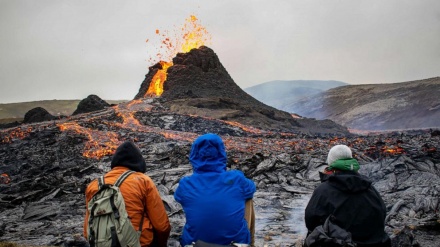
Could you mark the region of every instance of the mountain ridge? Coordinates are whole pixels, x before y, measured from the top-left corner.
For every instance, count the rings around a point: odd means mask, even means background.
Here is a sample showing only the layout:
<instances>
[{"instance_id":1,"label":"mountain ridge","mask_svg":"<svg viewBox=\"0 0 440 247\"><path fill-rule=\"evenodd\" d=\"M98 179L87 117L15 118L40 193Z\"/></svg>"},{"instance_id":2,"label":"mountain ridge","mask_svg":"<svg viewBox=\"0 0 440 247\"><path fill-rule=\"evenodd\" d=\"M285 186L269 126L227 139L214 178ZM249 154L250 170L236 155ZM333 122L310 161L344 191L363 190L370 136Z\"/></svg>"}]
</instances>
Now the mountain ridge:
<instances>
[{"instance_id":1,"label":"mountain ridge","mask_svg":"<svg viewBox=\"0 0 440 247\"><path fill-rule=\"evenodd\" d=\"M304 98L296 102L284 105L283 109L307 117L319 119L330 119L349 128L364 130L380 130L401 129L424 128L433 128L440 127L440 99L438 96L440 93L440 76L431 78L413 81L384 84L374 84L348 85L330 89L311 97Z\"/></svg>"}]
</instances>

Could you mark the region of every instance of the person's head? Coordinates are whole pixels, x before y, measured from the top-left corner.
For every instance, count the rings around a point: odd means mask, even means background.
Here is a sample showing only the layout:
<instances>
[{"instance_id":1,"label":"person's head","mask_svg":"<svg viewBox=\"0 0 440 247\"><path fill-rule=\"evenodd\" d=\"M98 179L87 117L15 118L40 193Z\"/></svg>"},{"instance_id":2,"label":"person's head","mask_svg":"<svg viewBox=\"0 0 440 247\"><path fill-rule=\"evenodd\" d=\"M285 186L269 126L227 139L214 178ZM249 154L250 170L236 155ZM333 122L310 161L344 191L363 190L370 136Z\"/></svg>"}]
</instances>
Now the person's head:
<instances>
[{"instance_id":1,"label":"person's head","mask_svg":"<svg viewBox=\"0 0 440 247\"><path fill-rule=\"evenodd\" d=\"M352 152L350 148L348 146L344 145L335 145L335 146L331 148L329 152L327 157L327 161L326 161L329 166L330 169L341 170L358 171L359 169L359 165L357 161L352 157Z\"/></svg>"},{"instance_id":2,"label":"person's head","mask_svg":"<svg viewBox=\"0 0 440 247\"><path fill-rule=\"evenodd\" d=\"M189 159L193 167L194 172L203 172L212 171L219 172L226 171L227 158L224 144L220 136L210 133L198 137L193 143L192 146Z\"/></svg>"},{"instance_id":3,"label":"person's head","mask_svg":"<svg viewBox=\"0 0 440 247\"><path fill-rule=\"evenodd\" d=\"M113 156L111 163L111 168L119 166L126 167L134 171L145 173L146 171L146 164L144 159L138 147L134 143L130 141L126 141L119 146Z\"/></svg>"}]
</instances>

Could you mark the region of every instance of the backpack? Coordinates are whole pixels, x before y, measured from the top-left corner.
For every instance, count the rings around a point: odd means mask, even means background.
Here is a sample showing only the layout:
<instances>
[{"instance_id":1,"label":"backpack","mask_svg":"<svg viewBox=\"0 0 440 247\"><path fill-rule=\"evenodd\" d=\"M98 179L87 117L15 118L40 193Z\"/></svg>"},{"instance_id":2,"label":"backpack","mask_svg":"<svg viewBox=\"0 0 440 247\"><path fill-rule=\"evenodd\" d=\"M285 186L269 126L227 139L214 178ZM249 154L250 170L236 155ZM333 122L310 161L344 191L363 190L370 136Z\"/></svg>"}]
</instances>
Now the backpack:
<instances>
[{"instance_id":1,"label":"backpack","mask_svg":"<svg viewBox=\"0 0 440 247\"><path fill-rule=\"evenodd\" d=\"M329 215L325 221L323 225L319 225L309 234L305 240L304 246L311 247L355 247L358 245L354 242L353 242L351 233L347 231L339 226L334 222L335 219L333 215Z\"/></svg>"},{"instance_id":2,"label":"backpack","mask_svg":"<svg viewBox=\"0 0 440 247\"><path fill-rule=\"evenodd\" d=\"M125 206L125 202L119 187L122 183L133 171L128 170L119 177L114 184L105 184L104 177L102 176L98 178L98 191L88 203L88 211L89 215L87 232L89 241L91 247L140 247L140 241L139 241L142 228L143 216L140 224L139 231L135 230L128 216Z\"/></svg>"}]
</instances>

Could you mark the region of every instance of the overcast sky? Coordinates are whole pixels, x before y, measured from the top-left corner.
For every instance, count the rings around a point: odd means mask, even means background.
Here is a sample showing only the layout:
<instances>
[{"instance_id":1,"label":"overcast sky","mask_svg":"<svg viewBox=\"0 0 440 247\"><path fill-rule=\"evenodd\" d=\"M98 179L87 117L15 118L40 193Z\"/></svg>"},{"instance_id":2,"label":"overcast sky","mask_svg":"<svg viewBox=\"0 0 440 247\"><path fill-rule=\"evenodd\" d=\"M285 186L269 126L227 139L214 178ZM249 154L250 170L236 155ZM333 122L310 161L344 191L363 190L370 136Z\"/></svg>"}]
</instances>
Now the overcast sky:
<instances>
[{"instance_id":1,"label":"overcast sky","mask_svg":"<svg viewBox=\"0 0 440 247\"><path fill-rule=\"evenodd\" d=\"M152 41L144 41L157 39L156 29L171 31L184 24L186 18L193 13L212 36L212 48L236 83L243 88L274 80L338 80L353 84L401 82L440 76L440 0L434 0L279 0L275 1L259 0L109 0L0 0L0 103L55 99L82 99L93 93L104 99L132 99L138 91L151 63L149 59L157 50Z\"/></svg>"}]
</instances>

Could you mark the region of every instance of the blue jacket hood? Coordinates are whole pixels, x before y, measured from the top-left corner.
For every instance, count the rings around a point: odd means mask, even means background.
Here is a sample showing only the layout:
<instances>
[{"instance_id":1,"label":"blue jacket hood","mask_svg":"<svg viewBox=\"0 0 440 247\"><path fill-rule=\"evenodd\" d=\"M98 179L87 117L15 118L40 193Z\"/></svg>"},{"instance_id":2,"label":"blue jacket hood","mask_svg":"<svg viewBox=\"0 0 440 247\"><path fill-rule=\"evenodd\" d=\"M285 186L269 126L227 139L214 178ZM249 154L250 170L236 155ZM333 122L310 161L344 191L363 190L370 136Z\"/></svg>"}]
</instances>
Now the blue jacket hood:
<instances>
[{"instance_id":1,"label":"blue jacket hood","mask_svg":"<svg viewBox=\"0 0 440 247\"><path fill-rule=\"evenodd\" d=\"M227 157L224 144L222 140L219 136L215 134L210 133L201 136L196 139L192 145L189 159L195 173L212 172L222 172L226 171Z\"/></svg>"}]
</instances>

